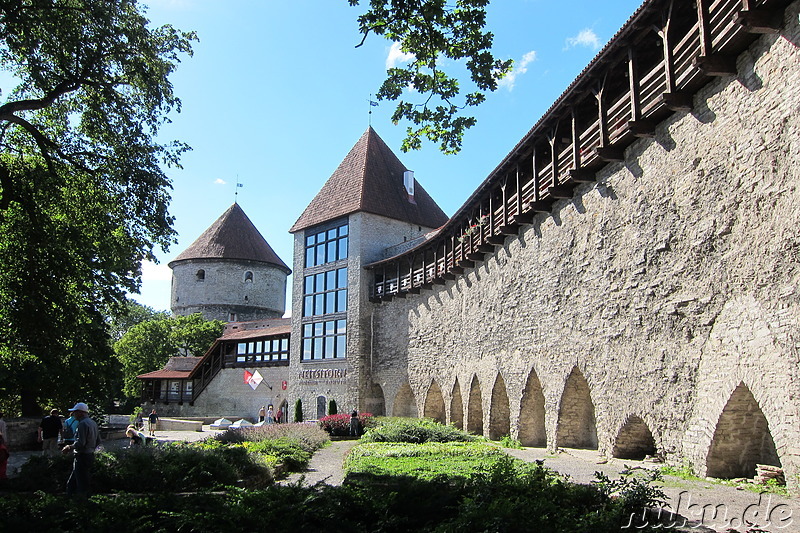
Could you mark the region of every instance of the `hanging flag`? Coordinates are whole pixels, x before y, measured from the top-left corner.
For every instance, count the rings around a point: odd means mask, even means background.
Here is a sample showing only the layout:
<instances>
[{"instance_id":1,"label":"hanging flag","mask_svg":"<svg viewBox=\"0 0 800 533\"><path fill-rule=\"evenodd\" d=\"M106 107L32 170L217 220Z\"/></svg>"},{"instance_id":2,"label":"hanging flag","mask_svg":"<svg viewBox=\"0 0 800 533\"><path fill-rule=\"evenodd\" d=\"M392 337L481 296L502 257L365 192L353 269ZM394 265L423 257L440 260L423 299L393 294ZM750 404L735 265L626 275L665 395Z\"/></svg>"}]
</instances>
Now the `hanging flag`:
<instances>
[{"instance_id":1,"label":"hanging flag","mask_svg":"<svg viewBox=\"0 0 800 533\"><path fill-rule=\"evenodd\" d=\"M252 378L253 374L246 370L245 369L243 380L245 384L249 384Z\"/></svg>"},{"instance_id":2,"label":"hanging flag","mask_svg":"<svg viewBox=\"0 0 800 533\"><path fill-rule=\"evenodd\" d=\"M237 188L239 188L243 187L243 184L242 183L238 183L236 184Z\"/></svg>"},{"instance_id":3,"label":"hanging flag","mask_svg":"<svg viewBox=\"0 0 800 533\"><path fill-rule=\"evenodd\" d=\"M369 102L370 106L374 106L375 107L379 105L380 104L376 101L374 101L370 100Z\"/></svg>"},{"instance_id":4,"label":"hanging flag","mask_svg":"<svg viewBox=\"0 0 800 533\"><path fill-rule=\"evenodd\" d=\"M255 390L263 380L263 379L257 369L251 376L249 384L253 390Z\"/></svg>"}]
</instances>

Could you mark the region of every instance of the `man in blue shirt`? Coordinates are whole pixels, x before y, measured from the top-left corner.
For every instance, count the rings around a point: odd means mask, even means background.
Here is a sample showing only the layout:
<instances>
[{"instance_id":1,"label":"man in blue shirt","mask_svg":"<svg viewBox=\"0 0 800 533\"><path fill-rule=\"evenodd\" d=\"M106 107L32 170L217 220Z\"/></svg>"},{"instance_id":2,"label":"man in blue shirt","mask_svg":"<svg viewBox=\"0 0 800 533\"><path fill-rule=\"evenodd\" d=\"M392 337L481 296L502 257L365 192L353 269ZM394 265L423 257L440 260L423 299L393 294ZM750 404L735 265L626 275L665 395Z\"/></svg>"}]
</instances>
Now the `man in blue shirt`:
<instances>
[{"instance_id":1,"label":"man in blue shirt","mask_svg":"<svg viewBox=\"0 0 800 533\"><path fill-rule=\"evenodd\" d=\"M73 453L74 458L72 471L67 483L66 491L69 497L77 496L88 497L90 489L90 474L94 459L94 452L101 443L97 424L89 417L87 404L78 401L73 408L69 410L78 421L74 444L63 447L63 453Z\"/></svg>"}]
</instances>

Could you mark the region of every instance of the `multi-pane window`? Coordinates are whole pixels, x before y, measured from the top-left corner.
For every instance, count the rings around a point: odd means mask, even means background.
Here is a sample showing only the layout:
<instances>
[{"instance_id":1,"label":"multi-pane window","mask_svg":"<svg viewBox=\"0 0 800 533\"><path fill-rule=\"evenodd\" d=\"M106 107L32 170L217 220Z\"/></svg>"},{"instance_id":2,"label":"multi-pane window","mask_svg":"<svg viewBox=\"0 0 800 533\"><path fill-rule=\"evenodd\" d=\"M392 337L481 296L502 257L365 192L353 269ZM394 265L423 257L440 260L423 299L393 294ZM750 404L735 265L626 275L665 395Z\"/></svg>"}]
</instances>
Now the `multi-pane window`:
<instances>
[{"instance_id":1,"label":"multi-pane window","mask_svg":"<svg viewBox=\"0 0 800 533\"><path fill-rule=\"evenodd\" d=\"M236 361L242 363L274 362L281 361L288 361L289 357L289 338L271 338L237 343L237 350Z\"/></svg>"},{"instance_id":2,"label":"multi-pane window","mask_svg":"<svg viewBox=\"0 0 800 533\"><path fill-rule=\"evenodd\" d=\"M311 316L342 312L347 310L347 267L305 276L304 281L304 299L303 316Z\"/></svg>"},{"instance_id":3,"label":"multi-pane window","mask_svg":"<svg viewBox=\"0 0 800 533\"><path fill-rule=\"evenodd\" d=\"M340 319L304 324L303 329L302 352L302 360L307 361L313 360L334 359L340 359L345 357L346 353L346 320Z\"/></svg>"},{"instance_id":4,"label":"multi-pane window","mask_svg":"<svg viewBox=\"0 0 800 533\"><path fill-rule=\"evenodd\" d=\"M348 225L345 224L338 227L306 235L305 251L306 255L305 267L308 268L336 261L347 258L348 246Z\"/></svg>"}]
</instances>

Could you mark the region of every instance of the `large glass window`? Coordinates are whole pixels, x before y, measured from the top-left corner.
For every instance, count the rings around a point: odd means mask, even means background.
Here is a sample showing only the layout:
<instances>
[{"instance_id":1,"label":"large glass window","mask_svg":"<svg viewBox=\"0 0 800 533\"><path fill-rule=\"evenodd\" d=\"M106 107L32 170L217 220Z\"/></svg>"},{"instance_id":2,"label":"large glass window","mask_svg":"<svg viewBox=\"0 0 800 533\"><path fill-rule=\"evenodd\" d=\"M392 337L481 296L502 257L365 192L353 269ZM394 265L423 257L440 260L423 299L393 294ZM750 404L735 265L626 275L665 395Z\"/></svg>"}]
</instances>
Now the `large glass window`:
<instances>
[{"instance_id":1,"label":"large glass window","mask_svg":"<svg viewBox=\"0 0 800 533\"><path fill-rule=\"evenodd\" d=\"M308 268L328 263L347 258L348 248L348 225L345 224L338 227L306 235L306 242L305 249L306 256L305 267Z\"/></svg>"},{"instance_id":2,"label":"large glass window","mask_svg":"<svg viewBox=\"0 0 800 533\"><path fill-rule=\"evenodd\" d=\"M304 281L304 299L303 316L311 316L341 312L345 312L347 308L347 267L305 276Z\"/></svg>"},{"instance_id":3,"label":"large glass window","mask_svg":"<svg viewBox=\"0 0 800 533\"><path fill-rule=\"evenodd\" d=\"M345 358L346 354L346 320L342 319L340 320L332 320L307 324L303 325L302 358L303 361L330 359L338 359Z\"/></svg>"}]
</instances>

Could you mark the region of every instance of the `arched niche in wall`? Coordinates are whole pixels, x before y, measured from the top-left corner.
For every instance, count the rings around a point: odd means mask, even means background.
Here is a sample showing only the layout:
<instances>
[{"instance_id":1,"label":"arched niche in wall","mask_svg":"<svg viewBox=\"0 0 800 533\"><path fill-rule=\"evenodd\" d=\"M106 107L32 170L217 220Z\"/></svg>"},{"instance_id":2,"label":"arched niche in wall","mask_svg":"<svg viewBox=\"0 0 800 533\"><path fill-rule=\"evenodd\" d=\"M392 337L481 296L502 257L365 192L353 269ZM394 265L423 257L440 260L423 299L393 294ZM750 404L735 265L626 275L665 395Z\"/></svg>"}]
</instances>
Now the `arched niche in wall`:
<instances>
[{"instance_id":1,"label":"arched niche in wall","mask_svg":"<svg viewBox=\"0 0 800 533\"><path fill-rule=\"evenodd\" d=\"M471 433L483 435L483 417L482 396L480 384L476 375L472 379L469 393L467 419L467 431Z\"/></svg>"},{"instance_id":2,"label":"arched niche in wall","mask_svg":"<svg viewBox=\"0 0 800 533\"><path fill-rule=\"evenodd\" d=\"M464 421L463 400L460 385L457 378L456 378L453 389L450 412L450 423L459 429L463 429L464 425Z\"/></svg>"},{"instance_id":3,"label":"arched niche in wall","mask_svg":"<svg viewBox=\"0 0 800 533\"><path fill-rule=\"evenodd\" d=\"M510 436L510 412L509 401L505 381L499 372L491 392L491 409L489 417L489 438L493 440L498 440L505 436Z\"/></svg>"},{"instance_id":4,"label":"arched niche in wall","mask_svg":"<svg viewBox=\"0 0 800 533\"><path fill-rule=\"evenodd\" d=\"M433 379L427 393L423 410L423 417L431 418L440 423L444 424L446 422L444 398L438 383Z\"/></svg>"},{"instance_id":5,"label":"arched niche in wall","mask_svg":"<svg viewBox=\"0 0 800 533\"><path fill-rule=\"evenodd\" d=\"M630 415L626 420L618 432L612 451L612 456L616 458L642 460L648 455L654 455L656 452L656 446L652 433L643 419L636 415Z\"/></svg>"},{"instance_id":6,"label":"arched niche in wall","mask_svg":"<svg viewBox=\"0 0 800 533\"><path fill-rule=\"evenodd\" d=\"M405 382L398 391L393 404L393 416L404 417L410 417L414 418L418 417L418 414L416 402L413 392L407 382Z\"/></svg>"},{"instance_id":7,"label":"arched niche in wall","mask_svg":"<svg viewBox=\"0 0 800 533\"><path fill-rule=\"evenodd\" d=\"M522 445L536 447L546 447L545 413L545 400L541 383L535 371L531 369L521 400L519 426L519 439Z\"/></svg>"},{"instance_id":8,"label":"arched niche in wall","mask_svg":"<svg viewBox=\"0 0 800 533\"><path fill-rule=\"evenodd\" d=\"M598 444L594 406L592 401L588 383L579 369L575 366L566 382L561 398L559 410L556 443L557 447L565 447L589 449L598 449Z\"/></svg>"}]
</instances>

